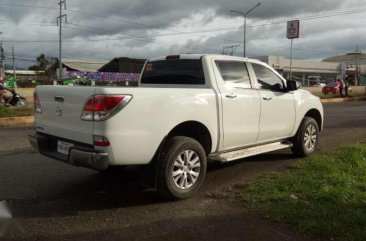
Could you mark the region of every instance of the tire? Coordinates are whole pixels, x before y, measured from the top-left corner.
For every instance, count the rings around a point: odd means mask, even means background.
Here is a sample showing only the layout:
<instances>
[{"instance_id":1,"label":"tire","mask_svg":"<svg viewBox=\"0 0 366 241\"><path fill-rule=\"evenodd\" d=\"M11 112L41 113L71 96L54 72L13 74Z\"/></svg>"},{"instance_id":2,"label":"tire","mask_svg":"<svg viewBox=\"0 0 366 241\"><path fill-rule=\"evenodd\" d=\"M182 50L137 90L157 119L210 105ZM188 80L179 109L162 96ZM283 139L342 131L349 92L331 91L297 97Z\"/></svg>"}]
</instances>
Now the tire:
<instances>
[{"instance_id":1,"label":"tire","mask_svg":"<svg viewBox=\"0 0 366 241\"><path fill-rule=\"evenodd\" d=\"M296 134L291 140L293 144L293 146L291 149L295 156L304 157L309 155L313 153L316 149L318 145L319 137L319 128L317 123L313 118L309 117L304 117Z\"/></svg>"},{"instance_id":2,"label":"tire","mask_svg":"<svg viewBox=\"0 0 366 241\"><path fill-rule=\"evenodd\" d=\"M157 187L159 192L165 197L172 200L179 200L191 197L198 191L205 178L207 167L206 153L200 143L190 137L177 136L167 140L167 143L160 155L157 173Z\"/></svg>"},{"instance_id":3,"label":"tire","mask_svg":"<svg viewBox=\"0 0 366 241\"><path fill-rule=\"evenodd\" d=\"M22 97L20 98L19 99L16 105L18 107L28 107L28 103L26 99Z\"/></svg>"}]
</instances>

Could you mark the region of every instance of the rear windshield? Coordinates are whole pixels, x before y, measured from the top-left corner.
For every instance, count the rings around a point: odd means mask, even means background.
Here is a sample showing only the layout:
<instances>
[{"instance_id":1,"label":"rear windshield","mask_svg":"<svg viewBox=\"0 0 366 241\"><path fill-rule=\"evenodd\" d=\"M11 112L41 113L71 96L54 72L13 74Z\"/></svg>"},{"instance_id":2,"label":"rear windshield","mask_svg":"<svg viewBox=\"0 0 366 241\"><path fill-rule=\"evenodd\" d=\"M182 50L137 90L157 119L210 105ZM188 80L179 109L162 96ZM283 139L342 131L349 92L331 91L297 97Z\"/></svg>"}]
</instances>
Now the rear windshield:
<instances>
[{"instance_id":1,"label":"rear windshield","mask_svg":"<svg viewBox=\"0 0 366 241\"><path fill-rule=\"evenodd\" d=\"M199 59L179 59L175 60L166 60L147 62L141 81L142 84L159 84L182 85L205 85L205 80L203 70L202 61Z\"/></svg>"}]
</instances>

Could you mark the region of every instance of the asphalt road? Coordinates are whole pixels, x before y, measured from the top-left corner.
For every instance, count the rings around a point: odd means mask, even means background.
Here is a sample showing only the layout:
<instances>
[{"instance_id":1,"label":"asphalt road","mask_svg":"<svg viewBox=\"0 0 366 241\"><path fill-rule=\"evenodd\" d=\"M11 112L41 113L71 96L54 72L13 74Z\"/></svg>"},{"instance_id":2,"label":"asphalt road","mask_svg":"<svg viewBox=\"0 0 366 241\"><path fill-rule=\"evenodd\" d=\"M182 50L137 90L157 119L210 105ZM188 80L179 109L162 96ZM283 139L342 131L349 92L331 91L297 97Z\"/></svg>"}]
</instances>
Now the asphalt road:
<instances>
[{"instance_id":1,"label":"asphalt road","mask_svg":"<svg viewBox=\"0 0 366 241\"><path fill-rule=\"evenodd\" d=\"M8 232L16 234L15 239L24 240L161 240L319 240L292 231L287 225L268 220L255 210L235 201L215 198L214 194L239 183L246 183L266 173L285 169L289 164L297 161L288 150L281 151L250 158L224 165L210 165L207 178L199 194L194 198L178 202L167 202L152 190L142 190L137 183L138 171L132 168L121 173L121 175L105 176L91 170L74 167L30 152L26 142L26 134L33 132L31 127L0 129L0 135L9 143L18 143L19 153L14 150L5 155L0 155L0 200L6 200L17 223L12 223ZM354 102L350 103L325 104L325 130L321 133L319 151L333 149L348 143L353 143L366 139L366 102ZM1 235L1 217L0 219L0 237Z\"/></svg>"}]
</instances>

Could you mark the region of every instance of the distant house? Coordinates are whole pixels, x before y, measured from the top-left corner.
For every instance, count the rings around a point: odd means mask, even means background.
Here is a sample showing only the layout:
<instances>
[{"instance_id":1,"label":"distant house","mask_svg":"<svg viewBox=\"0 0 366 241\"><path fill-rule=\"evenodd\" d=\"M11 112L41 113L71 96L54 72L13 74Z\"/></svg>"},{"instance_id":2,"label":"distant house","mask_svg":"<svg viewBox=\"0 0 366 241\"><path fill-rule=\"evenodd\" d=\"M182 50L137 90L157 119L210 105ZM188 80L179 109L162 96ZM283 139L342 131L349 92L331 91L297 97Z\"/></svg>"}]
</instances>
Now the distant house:
<instances>
[{"instance_id":1,"label":"distant house","mask_svg":"<svg viewBox=\"0 0 366 241\"><path fill-rule=\"evenodd\" d=\"M137 86L138 80L142 69L145 63L146 59L136 59L124 57L115 58L110 61L82 60L63 59L62 63L63 69L63 77L68 78L72 77L76 75L85 77L94 81L96 85L113 85L126 86L128 85L133 86ZM53 65L47 70L53 71L52 80L56 80L58 75L58 67L57 63Z\"/></svg>"},{"instance_id":2,"label":"distant house","mask_svg":"<svg viewBox=\"0 0 366 241\"><path fill-rule=\"evenodd\" d=\"M17 83L18 88L19 87L28 87L37 82L44 79L44 71L37 71L21 70L17 70L15 71ZM13 76L14 75L14 71L12 70L5 70L5 74L9 76Z\"/></svg>"},{"instance_id":3,"label":"distant house","mask_svg":"<svg viewBox=\"0 0 366 241\"><path fill-rule=\"evenodd\" d=\"M39 76L44 74L44 71L38 71L20 70L15 70L15 72L17 80L24 81L30 81L37 80L37 79ZM14 73L14 71L12 70L5 70L5 74L9 75L13 75Z\"/></svg>"},{"instance_id":4,"label":"distant house","mask_svg":"<svg viewBox=\"0 0 366 241\"><path fill-rule=\"evenodd\" d=\"M88 72L98 72L99 69L103 66L109 62L107 61L88 60L68 59L63 59L62 64L63 64L63 68L66 68L66 71Z\"/></svg>"},{"instance_id":5,"label":"distant house","mask_svg":"<svg viewBox=\"0 0 366 241\"><path fill-rule=\"evenodd\" d=\"M328 62L339 63L341 66L341 74L348 77L351 84L360 85L366 85L366 54L360 51L356 50L356 52L349 53L324 59L323 62Z\"/></svg>"},{"instance_id":6,"label":"distant house","mask_svg":"<svg viewBox=\"0 0 366 241\"><path fill-rule=\"evenodd\" d=\"M146 59L139 59L124 57L118 57L120 58L115 58L103 66L99 69L99 72L106 72L125 73L132 73L139 74L141 71L146 61Z\"/></svg>"}]
</instances>

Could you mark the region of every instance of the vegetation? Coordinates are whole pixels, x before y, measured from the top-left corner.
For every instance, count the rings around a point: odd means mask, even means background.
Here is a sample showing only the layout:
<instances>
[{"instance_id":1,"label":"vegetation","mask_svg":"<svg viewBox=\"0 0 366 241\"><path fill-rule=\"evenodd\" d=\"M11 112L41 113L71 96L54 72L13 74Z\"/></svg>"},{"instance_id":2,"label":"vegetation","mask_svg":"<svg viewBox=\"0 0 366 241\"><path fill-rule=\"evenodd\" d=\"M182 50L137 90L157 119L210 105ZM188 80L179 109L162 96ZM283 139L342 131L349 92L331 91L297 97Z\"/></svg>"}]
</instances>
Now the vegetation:
<instances>
[{"instance_id":1,"label":"vegetation","mask_svg":"<svg viewBox=\"0 0 366 241\"><path fill-rule=\"evenodd\" d=\"M48 67L58 61L57 59L51 57L47 57L43 54L40 55L40 56L36 58L37 64L29 67L28 69L34 71L46 71Z\"/></svg>"},{"instance_id":2,"label":"vegetation","mask_svg":"<svg viewBox=\"0 0 366 241\"><path fill-rule=\"evenodd\" d=\"M236 186L233 190L235 198L253 205L262 210L274 219L286 221L294 225L298 230L336 240L348 240L357 241L366 240L366 142L356 145L348 146L338 150L312 156L292 166L285 172L265 176L258 181L248 185Z\"/></svg>"},{"instance_id":3,"label":"vegetation","mask_svg":"<svg viewBox=\"0 0 366 241\"><path fill-rule=\"evenodd\" d=\"M0 118L17 117L26 116L30 116L33 114L33 110L32 108L16 107L18 108L10 107L6 107L2 105L0 105Z\"/></svg>"},{"instance_id":4,"label":"vegetation","mask_svg":"<svg viewBox=\"0 0 366 241\"><path fill-rule=\"evenodd\" d=\"M40 85L41 84L45 84L47 80L51 76L53 75L57 65L59 59L51 57L47 57L43 54L42 54L36 58L37 64L29 67L28 69L37 72L37 79ZM22 86L30 86L25 83L19 83L21 87Z\"/></svg>"}]
</instances>

